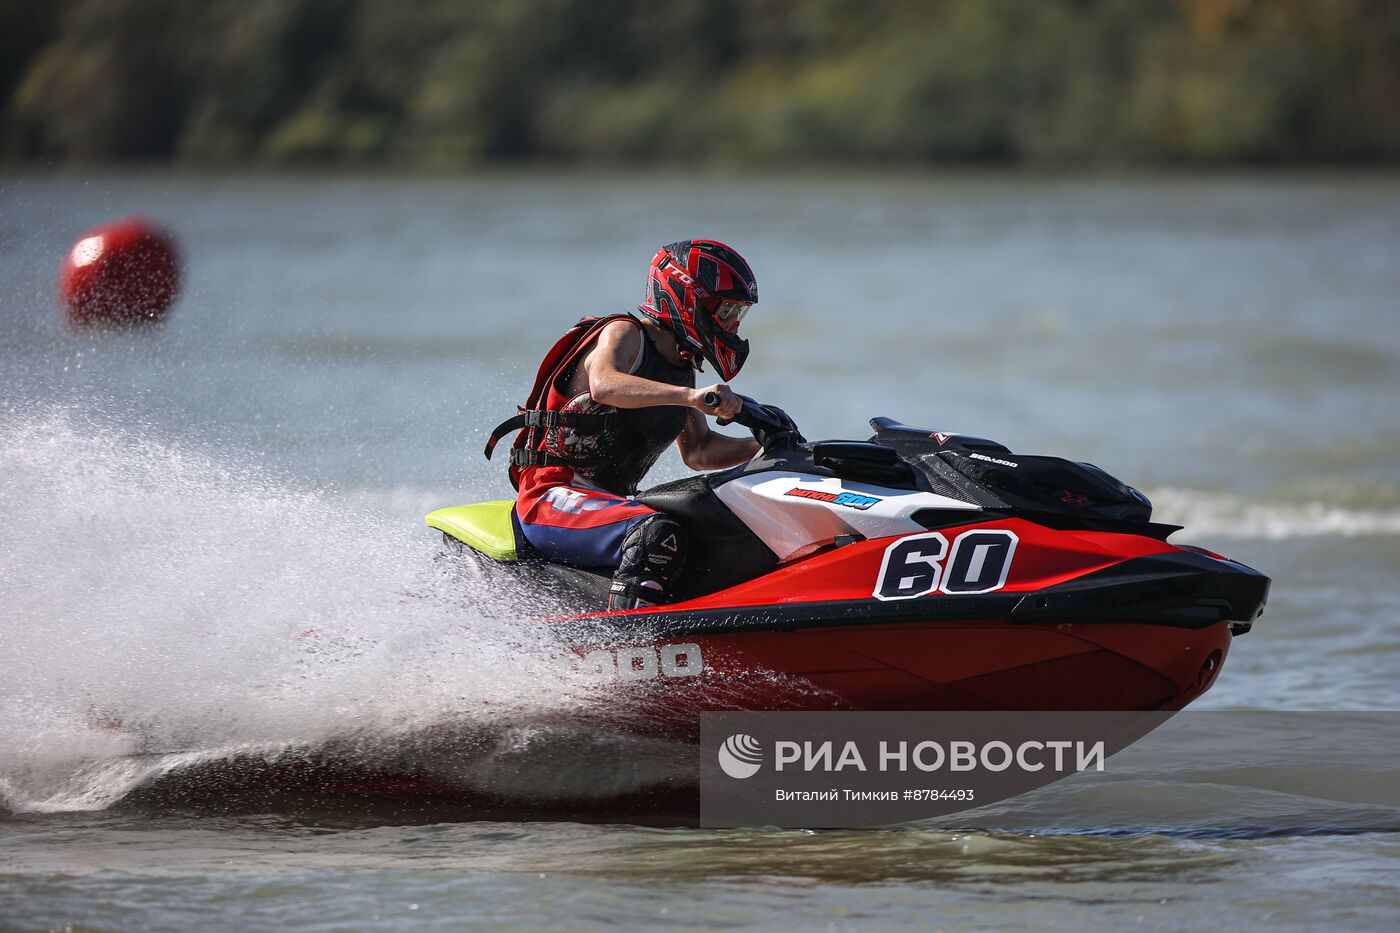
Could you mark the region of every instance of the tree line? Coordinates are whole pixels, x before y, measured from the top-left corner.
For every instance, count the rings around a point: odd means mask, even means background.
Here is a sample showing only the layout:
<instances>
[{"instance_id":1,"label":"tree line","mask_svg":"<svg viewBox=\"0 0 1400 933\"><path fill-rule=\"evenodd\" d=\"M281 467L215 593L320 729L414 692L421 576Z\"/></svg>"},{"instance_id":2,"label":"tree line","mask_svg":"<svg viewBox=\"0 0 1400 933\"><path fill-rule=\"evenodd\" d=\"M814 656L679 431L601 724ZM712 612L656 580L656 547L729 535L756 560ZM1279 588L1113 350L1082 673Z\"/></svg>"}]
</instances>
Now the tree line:
<instances>
[{"instance_id":1,"label":"tree line","mask_svg":"<svg viewBox=\"0 0 1400 933\"><path fill-rule=\"evenodd\" d=\"M11 161L171 160L204 165L330 163L450 168L488 162L685 162L725 164L998 162L1047 164L1388 162L1400 155L1400 7L1394 0L665 0L199 0L0 0L0 155Z\"/></svg>"}]
</instances>

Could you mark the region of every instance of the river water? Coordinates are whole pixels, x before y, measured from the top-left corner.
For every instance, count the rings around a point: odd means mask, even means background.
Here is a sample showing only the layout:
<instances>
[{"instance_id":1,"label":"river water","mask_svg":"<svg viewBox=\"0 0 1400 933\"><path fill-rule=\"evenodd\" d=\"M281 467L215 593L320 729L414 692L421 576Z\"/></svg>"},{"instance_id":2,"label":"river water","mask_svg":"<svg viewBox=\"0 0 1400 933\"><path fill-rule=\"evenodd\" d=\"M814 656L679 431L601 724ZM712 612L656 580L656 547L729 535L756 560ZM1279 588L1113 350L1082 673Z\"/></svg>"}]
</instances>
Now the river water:
<instances>
[{"instance_id":1,"label":"river water","mask_svg":"<svg viewBox=\"0 0 1400 933\"><path fill-rule=\"evenodd\" d=\"M762 302L744 326L755 350L735 388L786 407L810 437L864 437L870 415L996 438L1016 450L1090 460L1145 491L1182 540L1223 552L1273 576L1271 604L1196 709L1372 711L1400 710L1400 263L1400 181L1389 176L1066 179L1007 176L803 176L504 174L462 178L10 173L0 188L0 927L183 928L516 925L1005 928L1393 928L1400 917L1400 820L1384 808L1326 831L1292 830L1292 815L1319 803L1371 799L1365 782L1277 772L1257 791L1248 827L1203 820L1193 804L1242 779L1195 768L1155 773L1129 791L1062 798L1068 818L1042 819L1036 807L982 826L927 824L871 832L719 831L628 824L521 821L494 814L182 809L132 797L151 773L129 764L132 722L145 742L207 758L352 735L384 743L442 716L500 730L538 713L568 715L577 698L484 594L451 592L433 570L436 537L420 521L434 507L508 495L503 470L479 457L486 432L520 400L544 346L580 314L627 310L640 297L645 263L660 242L706 234L739 246L759 273ZM139 211L168 225L185 252L186 289L167 326L142 334L70 334L54 310L53 279L66 247L92 224ZM557 749L534 747L551 769L578 783L620 780ZM478 780L510 780L484 762ZM671 456L653 478L682 474Z\"/></svg>"}]
</instances>

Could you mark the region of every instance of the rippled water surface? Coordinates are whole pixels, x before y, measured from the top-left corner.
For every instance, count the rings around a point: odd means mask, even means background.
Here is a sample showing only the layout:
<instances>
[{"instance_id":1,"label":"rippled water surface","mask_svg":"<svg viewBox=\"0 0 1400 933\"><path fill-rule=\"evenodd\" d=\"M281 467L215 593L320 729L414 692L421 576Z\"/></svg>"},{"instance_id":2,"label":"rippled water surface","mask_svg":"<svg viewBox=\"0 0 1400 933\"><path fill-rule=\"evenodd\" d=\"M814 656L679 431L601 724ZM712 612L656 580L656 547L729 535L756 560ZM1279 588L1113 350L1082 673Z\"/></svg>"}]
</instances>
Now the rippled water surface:
<instances>
[{"instance_id":1,"label":"rippled water surface","mask_svg":"<svg viewBox=\"0 0 1400 933\"><path fill-rule=\"evenodd\" d=\"M443 583L421 514L441 505L507 495L503 471L478 455L487 431L519 401L542 348L579 315L629 309L655 246L688 235L712 235L740 247L759 273L762 303L744 326L755 350L735 388L784 406L812 437L865 437L871 415L997 438L1015 450L1087 459L1144 490L1184 540L1232 555L1274 577L1268 613L1236 646L1202 710L1400 710L1400 304L1400 184L1388 177L1165 178L1089 181L994 177L493 176L468 179L96 175L5 176L0 187L0 927L145 928L506 924L990 928L1393 928L1400 919L1400 819L1370 770L1323 783L1306 773L1190 768L1140 773L1106 788L1052 787L1048 801L982 822L861 832L718 832L626 822L529 822L490 813L235 805L197 808L140 794L168 758L129 758L133 743L213 762L330 740L369 751L446 720L491 740L488 753L464 759L462 778L485 788L530 778L569 787L643 784L674 749L625 747L520 728L520 723L574 723L597 698L556 676L549 644L526 640L510 621L520 607ZM167 326L154 333L72 335L57 322L52 282L65 248L92 224L139 210L169 225L185 251L187 287ZM1199 804L1225 794L1248 819L1204 820ZM1318 831L1293 818L1321 807L1343 814ZM681 474L672 457L654 478Z\"/></svg>"}]
</instances>

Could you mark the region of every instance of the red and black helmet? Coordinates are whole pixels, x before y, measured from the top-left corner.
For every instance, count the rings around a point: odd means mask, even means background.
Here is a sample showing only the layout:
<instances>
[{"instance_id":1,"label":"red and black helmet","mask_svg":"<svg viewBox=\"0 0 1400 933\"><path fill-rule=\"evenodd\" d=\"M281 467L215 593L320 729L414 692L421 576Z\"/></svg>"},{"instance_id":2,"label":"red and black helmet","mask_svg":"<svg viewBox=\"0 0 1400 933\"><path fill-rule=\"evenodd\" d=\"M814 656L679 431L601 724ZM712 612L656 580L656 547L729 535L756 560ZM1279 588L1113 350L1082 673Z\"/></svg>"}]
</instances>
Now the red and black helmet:
<instances>
[{"instance_id":1,"label":"red and black helmet","mask_svg":"<svg viewBox=\"0 0 1400 933\"><path fill-rule=\"evenodd\" d=\"M677 242L661 248L651 260L645 299L639 309L643 314L672 331L682 356L701 368L699 356L711 362L723 380L730 380L739 372L749 353L749 343L737 336L739 324L758 296L756 279L747 262L737 252L717 241L696 239Z\"/></svg>"}]
</instances>

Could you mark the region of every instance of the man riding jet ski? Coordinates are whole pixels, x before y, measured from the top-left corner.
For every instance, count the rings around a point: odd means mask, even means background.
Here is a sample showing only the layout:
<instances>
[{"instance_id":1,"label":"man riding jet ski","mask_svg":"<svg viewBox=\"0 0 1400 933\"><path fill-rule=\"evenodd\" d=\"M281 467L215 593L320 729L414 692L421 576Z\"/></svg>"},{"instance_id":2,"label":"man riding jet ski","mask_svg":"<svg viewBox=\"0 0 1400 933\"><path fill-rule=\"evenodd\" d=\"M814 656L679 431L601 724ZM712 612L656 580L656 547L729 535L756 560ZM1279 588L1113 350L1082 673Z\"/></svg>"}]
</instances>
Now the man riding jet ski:
<instances>
[{"instance_id":1,"label":"man riding jet ski","mask_svg":"<svg viewBox=\"0 0 1400 933\"><path fill-rule=\"evenodd\" d=\"M703 415L735 416L741 404L725 382L697 390L694 375L707 359L725 381L735 378L748 355L748 342L737 337L739 325L757 299L757 282L748 264L736 251L714 240L680 241L661 248L651 260L640 318L623 314L579 320L547 353L525 406L494 430L485 451L488 459L502 436L517 430L510 458L510 479L519 492L515 510L522 537L545 559L579 567L616 568L608 606L615 609L643 607L670 601L672 587L686 560L688 534L672 517L633 498L645 473L674 441L686 466L698 470L720 469L749 460L759 449L753 441L711 433Z\"/></svg>"},{"instance_id":2,"label":"man riding jet ski","mask_svg":"<svg viewBox=\"0 0 1400 933\"><path fill-rule=\"evenodd\" d=\"M870 440L807 442L782 412L742 397L734 420L755 432L757 455L730 469L664 484L636 495L639 505L664 514L690 541L688 561L668 578L670 604L603 612L616 586L607 567L580 568L553 561L535 547L512 501L440 509L426 517L453 548L492 579L517 581L548 599L540 611L572 646L577 668L646 692L647 731L694 738L699 713L708 709L1045 710L1176 710L1211 686L1235 636L1247 632L1266 602L1270 580L1253 569L1206 550L1166 541L1177 526L1153 523L1147 498L1093 465L1018 453L988 440L873 419Z\"/></svg>"}]
</instances>

